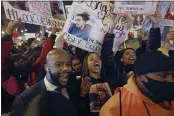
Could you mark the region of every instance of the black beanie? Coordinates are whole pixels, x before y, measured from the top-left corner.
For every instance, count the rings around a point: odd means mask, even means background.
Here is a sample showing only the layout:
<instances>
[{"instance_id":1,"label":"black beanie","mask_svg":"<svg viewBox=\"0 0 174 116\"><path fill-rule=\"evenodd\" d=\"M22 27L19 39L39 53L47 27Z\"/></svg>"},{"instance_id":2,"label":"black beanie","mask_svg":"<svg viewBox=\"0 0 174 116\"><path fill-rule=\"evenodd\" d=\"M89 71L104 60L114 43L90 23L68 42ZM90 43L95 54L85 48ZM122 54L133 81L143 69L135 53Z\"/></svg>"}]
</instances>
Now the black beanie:
<instances>
[{"instance_id":1,"label":"black beanie","mask_svg":"<svg viewBox=\"0 0 174 116\"><path fill-rule=\"evenodd\" d=\"M135 67L134 70L135 74L143 75L144 74L156 72L170 71L174 71L174 58L172 58L161 53L163 52L159 51L150 51L152 52L147 52L139 56L135 63Z\"/></svg>"}]
</instances>

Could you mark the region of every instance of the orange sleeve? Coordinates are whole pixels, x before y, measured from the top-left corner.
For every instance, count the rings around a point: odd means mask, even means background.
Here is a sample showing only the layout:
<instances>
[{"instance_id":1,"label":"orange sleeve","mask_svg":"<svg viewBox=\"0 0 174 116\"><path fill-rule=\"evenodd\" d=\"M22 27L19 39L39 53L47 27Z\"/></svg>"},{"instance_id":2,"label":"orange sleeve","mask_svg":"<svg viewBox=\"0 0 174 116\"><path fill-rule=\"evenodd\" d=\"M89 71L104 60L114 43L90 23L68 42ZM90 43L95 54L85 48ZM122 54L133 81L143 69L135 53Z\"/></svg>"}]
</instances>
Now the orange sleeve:
<instances>
[{"instance_id":1,"label":"orange sleeve","mask_svg":"<svg viewBox=\"0 0 174 116\"><path fill-rule=\"evenodd\" d=\"M104 105L100 111L100 112L99 116L120 116L120 106L119 102L120 104L119 98L119 94L121 93L118 93L116 94L109 99Z\"/></svg>"}]
</instances>

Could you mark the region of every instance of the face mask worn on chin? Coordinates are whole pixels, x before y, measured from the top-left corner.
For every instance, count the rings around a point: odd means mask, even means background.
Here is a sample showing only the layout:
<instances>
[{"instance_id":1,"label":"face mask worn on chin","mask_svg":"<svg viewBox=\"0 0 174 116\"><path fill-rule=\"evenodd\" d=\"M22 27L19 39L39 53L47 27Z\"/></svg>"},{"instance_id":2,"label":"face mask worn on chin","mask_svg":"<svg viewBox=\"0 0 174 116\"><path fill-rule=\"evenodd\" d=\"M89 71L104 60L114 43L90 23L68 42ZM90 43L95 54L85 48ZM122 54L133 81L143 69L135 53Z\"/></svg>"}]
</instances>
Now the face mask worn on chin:
<instances>
[{"instance_id":1,"label":"face mask worn on chin","mask_svg":"<svg viewBox=\"0 0 174 116\"><path fill-rule=\"evenodd\" d=\"M51 79L54 83L55 84L59 87L61 88L65 88L67 85L63 85L59 82L60 74L61 73L54 73L54 74L50 72L50 69L49 72Z\"/></svg>"},{"instance_id":2,"label":"face mask worn on chin","mask_svg":"<svg viewBox=\"0 0 174 116\"><path fill-rule=\"evenodd\" d=\"M170 101L174 101L174 82L163 82L155 80L152 79L146 76L145 76L148 80L148 82L147 83L143 82L144 86L148 89L148 91L152 94L154 95L150 97L152 101L154 101L156 103L161 103L165 101L172 102Z\"/></svg>"}]
</instances>

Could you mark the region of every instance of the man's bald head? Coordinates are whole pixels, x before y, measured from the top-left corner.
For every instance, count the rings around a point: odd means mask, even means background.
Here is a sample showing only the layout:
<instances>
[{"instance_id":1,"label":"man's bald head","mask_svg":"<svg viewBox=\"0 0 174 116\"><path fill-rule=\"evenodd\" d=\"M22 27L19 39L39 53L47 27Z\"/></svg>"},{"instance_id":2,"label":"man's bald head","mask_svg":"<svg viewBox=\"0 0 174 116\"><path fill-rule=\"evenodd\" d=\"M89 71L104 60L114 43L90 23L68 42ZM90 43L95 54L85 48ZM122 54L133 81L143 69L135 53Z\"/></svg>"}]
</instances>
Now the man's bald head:
<instances>
[{"instance_id":1,"label":"man's bald head","mask_svg":"<svg viewBox=\"0 0 174 116\"><path fill-rule=\"evenodd\" d=\"M47 72L47 78L49 81L51 83L57 86L61 87L65 87L67 84L69 75L71 71L71 62L70 57L66 51L62 49L57 49L59 48L55 49L54 49L49 52L47 56L46 62L48 62L45 65L45 69Z\"/></svg>"},{"instance_id":2,"label":"man's bald head","mask_svg":"<svg viewBox=\"0 0 174 116\"><path fill-rule=\"evenodd\" d=\"M49 63L47 62L52 61L52 59L54 56L61 55L59 56L64 55L68 57L69 57L68 53L64 50L59 48L55 48L53 49L49 52L47 56L46 63Z\"/></svg>"}]
</instances>

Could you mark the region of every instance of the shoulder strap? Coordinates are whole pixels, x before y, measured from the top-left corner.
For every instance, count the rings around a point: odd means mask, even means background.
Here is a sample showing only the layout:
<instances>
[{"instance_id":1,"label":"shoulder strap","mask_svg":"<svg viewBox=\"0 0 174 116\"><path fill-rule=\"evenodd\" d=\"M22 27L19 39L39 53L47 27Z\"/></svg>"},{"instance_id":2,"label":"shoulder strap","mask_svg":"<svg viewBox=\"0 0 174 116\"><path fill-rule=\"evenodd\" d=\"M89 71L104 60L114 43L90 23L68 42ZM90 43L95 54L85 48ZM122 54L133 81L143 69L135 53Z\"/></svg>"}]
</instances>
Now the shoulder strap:
<instances>
[{"instance_id":1,"label":"shoulder strap","mask_svg":"<svg viewBox=\"0 0 174 116\"><path fill-rule=\"evenodd\" d=\"M119 93L119 98L120 110L120 116L122 116L122 108L121 95L121 89L119 88L117 88L115 92L116 93L114 94Z\"/></svg>"},{"instance_id":2,"label":"shoulder strap","mask_svg":"<svg viewBox=\"0 0 174 116\"><path fill-rule=\"evenodd\" d=\"M120 116L122 116L122 108L121 95L121 91L119 87L119 94L120 92L119 96L120 106Z\"/></svg>"}]
</instances>

